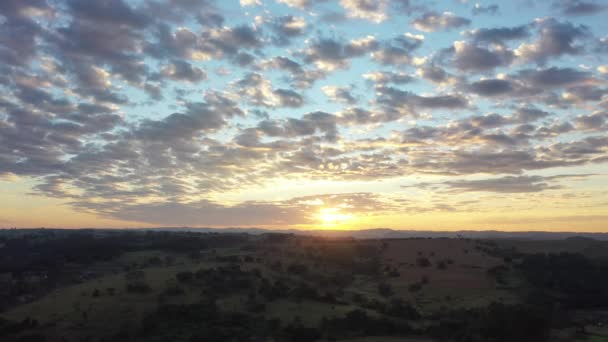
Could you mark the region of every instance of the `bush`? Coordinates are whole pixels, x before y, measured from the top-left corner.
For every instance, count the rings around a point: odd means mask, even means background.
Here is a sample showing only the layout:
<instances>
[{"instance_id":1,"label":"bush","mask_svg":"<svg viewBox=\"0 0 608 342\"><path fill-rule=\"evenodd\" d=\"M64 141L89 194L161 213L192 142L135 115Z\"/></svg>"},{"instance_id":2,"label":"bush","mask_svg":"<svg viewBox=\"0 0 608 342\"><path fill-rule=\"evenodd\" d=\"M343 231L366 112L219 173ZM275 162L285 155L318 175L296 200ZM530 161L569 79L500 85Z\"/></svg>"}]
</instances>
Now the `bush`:
<instances>
[{"instance_id":1,"label":"bush","mask_svg":"<svg viewBox=\"0 0 608 342\"><path fill-rule=\"evenodd\" d=\"M171 285L173 286L168 286L163 293L169 296L175 296L184 294L185 292L182 288L176 285Z\"/></svg>"},{"instance_id":2,"label":"bush","mask_svg":"<svg viewBox=\"0 0 608 342\"><path fill-rule=\"evenodd\" d=\"M298 275L302 275L307 273L308 272L308 268L306 265L302 264L290 264L287 269L288 272L292 274Z\"/></svg>"},{"instance_id":3,"label":"bush","mask_svg":"<svg viewBox=\"0 0 608 342\"><path fill-rule=\"evenodd\" d=\"M431 265L431 263L429 259L425 257L419 257L418 259L417 257L416 264L420 267L424 267L424 268L432 266Z\"/></svg>"},{"instance_id":4,"label":"bush","mask_svg":"<svg viewBox=\"0 0 608 342\"><path fill-rule=\"evenodd\" d=\"M188 271L183 271L185 272L180 272L176 274L176 279L180 282L190 282L194 279L194 275L192 272Z\"/></svg>"},{"instance_id":5,"label":"bush","mask_svg":"<svg viewBox=\"0 0 608 342\"><path fill-rule=\"evenodd\" d=\"M143 282L139 282L135 283L132 283L128 284L126 288L128 293L147 293L151 291L151 287L147 284Z\"/></svg>"},{"instance_id":6,"label":"bush","mask_svg":"<svg viewBox=\"0 0 608 342\"><path fill-rule=\"evenodd\" d=\"M378 286L378 288L379 294L385 297L389 297L389 296L393 295L393 290L390 284L384 283L380 283Z\"/></svg>"},{"instance_id":7,"label":"bush","mask_svg":"<svg viewBox=\"0 0 608 342\"><path fill-rule=\"evenodd\" d=\"M400 299L393 299L389 304L386 309L386 314L397 317L403 318L409 320L417 320L421 318L421 316L414 306Z\"/></svg>"},{"instance_id":8,"label":"bush","mask_svg":"<svg viewBox=\"0 0 608 342\"><path fill-rule=\"evenodd\" d=\"M411 284L408 288L409 291L412 292L417 292L421 290L422 288L422 284L418 282Z\"/></svg>"}]
</instances>

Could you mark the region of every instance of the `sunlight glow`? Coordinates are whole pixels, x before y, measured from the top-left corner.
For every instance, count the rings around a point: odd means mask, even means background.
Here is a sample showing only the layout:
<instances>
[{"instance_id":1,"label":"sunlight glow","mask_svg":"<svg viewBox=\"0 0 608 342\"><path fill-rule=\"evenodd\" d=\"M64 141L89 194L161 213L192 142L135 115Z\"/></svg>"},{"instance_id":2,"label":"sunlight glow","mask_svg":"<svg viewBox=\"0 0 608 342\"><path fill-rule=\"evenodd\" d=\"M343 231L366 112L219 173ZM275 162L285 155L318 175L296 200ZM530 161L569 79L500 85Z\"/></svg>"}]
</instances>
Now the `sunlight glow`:
<instances>
[{"instance_id":1,"label":"sunlight glow","mask_svg":"<svg viewBox=\"0 0 608 342\"><path fill-rule=\"evenodd\" d=\"M353 215L349 213L345 213L341 212L341 208L324 208L319 211L318 217L324 225L333 225L340 224L353 219Z\"/></svg>"}]
</instances>

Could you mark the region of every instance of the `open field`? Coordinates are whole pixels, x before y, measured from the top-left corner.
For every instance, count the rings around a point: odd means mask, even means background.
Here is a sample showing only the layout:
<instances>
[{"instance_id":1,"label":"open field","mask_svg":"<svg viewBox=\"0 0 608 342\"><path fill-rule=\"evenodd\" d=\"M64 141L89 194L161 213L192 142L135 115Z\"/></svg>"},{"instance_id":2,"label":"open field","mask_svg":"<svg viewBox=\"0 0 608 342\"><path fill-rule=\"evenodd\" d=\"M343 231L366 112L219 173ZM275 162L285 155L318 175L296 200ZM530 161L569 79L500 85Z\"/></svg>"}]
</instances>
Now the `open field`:
<instances>
[{"instance_id":1,"label":"open field","mask_svg":"<svg viewBox=\"0 0 608 342\"><path fill-rule=\"evenodd\" d=\"M527 305L526 294L534 289L518 260L535 251L590 251L588 241L570 241L554 245L550 242L492 241L441 238L436 239L353 240L283 235L256 236L215 234L183 237L176 235L173 244L186 244L184 250L166 244L166 238L138 237L136 249L128 248L81 265L71 263L67 283L53 287L24 303L17 303L0 314L7 322L35 322L30 328L7 336L9 342L32 335L44 336L46 341L110 340L115 341L154 340L155 332L162 327L163 338L188 341L188 329L201 329L187 317L211 317L222 321L234 335L240 329L261 329L275 340L291 342L291 335L321 332L315 339L345 341L400 341L423 342L440 339L438 318L461 312L472 317L497 305L499 310ZM607 333L597 325L605 320L600 311L578 311L573 322L593 322L583 335L577 328L555 328L551 333L554 341L604 341ZM241 324L232 327L229 319L234 315L240 315ZM354 326L354 330L343 330L343 325ZM74 271L87 276L74 278ZM172 323L173 319L184 314L188 315ZM77 253L94 253L80 248ZM140 246L149 239L149 248Z\"/></svg>"}]
</instances>

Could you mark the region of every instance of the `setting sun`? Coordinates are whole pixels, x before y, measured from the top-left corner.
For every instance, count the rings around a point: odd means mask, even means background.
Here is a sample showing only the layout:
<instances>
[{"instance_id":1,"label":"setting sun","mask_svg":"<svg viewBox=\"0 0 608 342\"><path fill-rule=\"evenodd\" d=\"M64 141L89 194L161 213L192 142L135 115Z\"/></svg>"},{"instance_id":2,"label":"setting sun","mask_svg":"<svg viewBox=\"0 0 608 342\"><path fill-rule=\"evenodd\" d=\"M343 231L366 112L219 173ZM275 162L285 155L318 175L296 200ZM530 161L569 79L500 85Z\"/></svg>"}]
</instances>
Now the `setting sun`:
<instances>
[{"instance_id":1,"label":"setting sun","mask_svg":"<svg viewBox=\"0 0 608 342\"><path fill-rule=\"evenodd\" d=\"M324 225L334 225L339 224L352 219L353 215L349 213L345 213L341 212L341 208L324 208L319 211L319 217L321 221Z\"/></svg>"}]
</instances>

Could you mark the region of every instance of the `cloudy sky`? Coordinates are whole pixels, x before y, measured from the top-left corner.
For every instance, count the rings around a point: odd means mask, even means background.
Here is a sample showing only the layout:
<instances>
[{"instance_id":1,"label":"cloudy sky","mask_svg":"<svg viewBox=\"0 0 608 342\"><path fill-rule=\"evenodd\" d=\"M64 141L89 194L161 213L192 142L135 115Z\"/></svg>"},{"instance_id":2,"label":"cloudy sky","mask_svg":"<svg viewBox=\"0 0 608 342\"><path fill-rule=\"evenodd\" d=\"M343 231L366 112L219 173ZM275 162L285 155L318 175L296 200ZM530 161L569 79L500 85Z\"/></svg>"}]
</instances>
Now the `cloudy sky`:
<instances>
[{"instance_id":1,"label":"cloudy sky","mask_svg":"<svg viewBox=\"0 0 608 342\"><path fill-rule=\"evenodd\" d=\"M400 229L608 230L608 2L597 0L514 1L320 0L138 0L1 0L0 13L0 227L72 227L239 226L345 229L384 227Z\"/></svg>"}]
</instances>

